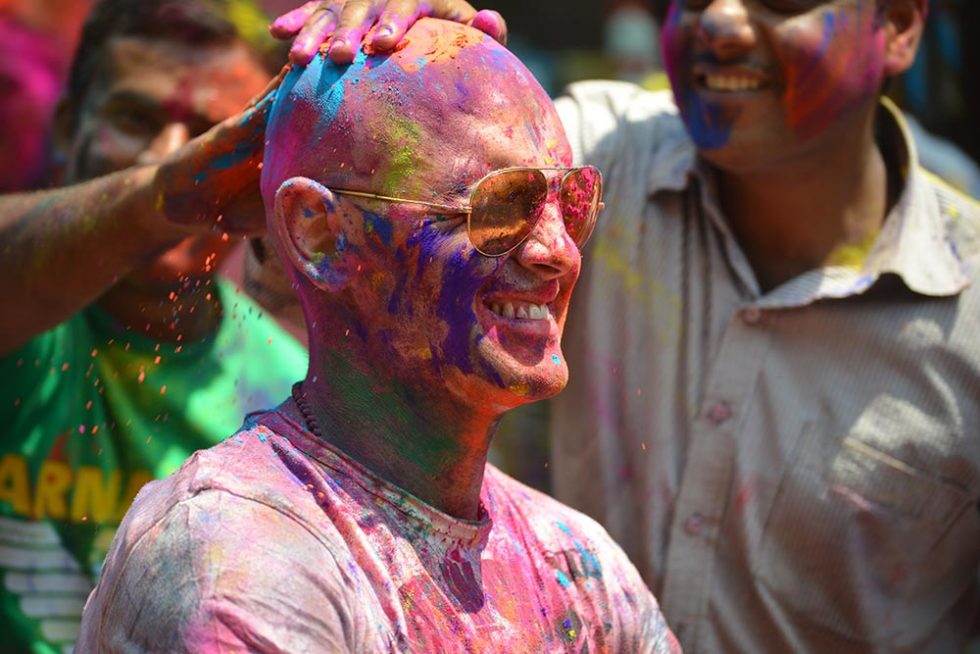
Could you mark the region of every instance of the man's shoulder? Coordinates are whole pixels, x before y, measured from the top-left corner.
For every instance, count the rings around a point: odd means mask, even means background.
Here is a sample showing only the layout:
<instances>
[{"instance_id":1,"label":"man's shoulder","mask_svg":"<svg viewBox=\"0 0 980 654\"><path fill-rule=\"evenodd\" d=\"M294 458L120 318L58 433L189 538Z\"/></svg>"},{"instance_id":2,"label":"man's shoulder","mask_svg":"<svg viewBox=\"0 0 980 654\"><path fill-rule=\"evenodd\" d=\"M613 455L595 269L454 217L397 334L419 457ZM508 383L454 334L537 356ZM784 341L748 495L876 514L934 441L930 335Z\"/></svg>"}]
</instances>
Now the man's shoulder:
<instances>
[{"instance_id":1,"label":"man's shoulder","mask_svg":"<svg viewBox=\"0 0 980 654\"><path fill-rule=\"evenodd\" d=\"M632 126L636 129L686 139L686 133L672 94L668 91L650 91L631 83L615 81L588 80L573 83L566 88L564 96L555 101L564 122L574 106L579 119L573 122L609 124L620 126Z\"/></svg>"},{"instance_id":2,"label":"man's shoulder","mask_svg":"<svg viewBox=\"0 0 980 654\"><path fill-rule=\"evenodd\" d=\"M632 83L608 80L583 80L571 84L566 88L565 95L584 105L603 105L620 114L635 112L643 113L649 116L677 116L678 112L672 93L668 90L651 91Z\"/></svg>"},{"instance_id":3,"label":"man's shoulder","mask_svg":"<svg viewBox=\"0 0 980 654\"><path fill-rule=\"evenodd\" d=\"M291 446L286 438L262 425L244 429L220 444L196 453L172 476L146 485L128 512L108 554L101 579L86 606L80 642L95 650L93 643L130 643L132 651L162 651L209 650L210 638L259 642L263 639L282 639L288 651L310 651L310 642L318 642L331 651L339 651L341 642L351 638L350 627L359 621L350 609L357 604L339 563L351 560L340 535L325 521L317 522L299 460L281 464ZM301 607L317 605L322 619L298 632L285 628Z\"/></svg>"},{"instance_id":4,"label":"man's shoulder","mask_svg":"<svg viewBox=\"0 0 980 654\"><path fill-rule=\"evenodd\" d=\"M580 547L590 552L608 554L617 559L627 560L619 547L600 524L592 518L546 494L532 488L507 475L495 467L487 465L487 475L491 482L488 508L494 517L495 525L502 520L517 520L534 533L538 540L547 550L558 551Z\"/></svg>"},{"instance_id":5,"label":"man's shoulder","mask_svg":"<svg viewBox=\"0 0 980 654\"><path fill-rule=\"evenodd\" d=\"M692 157L694 150L680 117L670 91L649 91L631 83L611 81L582 81L569 85L564 96L556 100L556 105L578 161L608 167L617 161L629 160L631 165L644 156L663 157L662 152L685 151Z\"/></svg>"},{"instance_id":6,"label":"man's shoulder","mask_svg":"<svg viewBox=\"0 0 980 654\"><path fill-rule=\"evenodd\" d=\"M301 521L299 508L287 499L293 482L287 467L283 463L279 453L291 447L287 439L263 425L247 425L243 429L210 448L195 452L169 477L146 484L136 497L126 517L126 531L135 532L135 538L162 520L177 506L183 504L198 504L201 511L212 512L223 521L249 520L249 516L239 511L224 513L219 496L234 496L236 504L261 505Z\"/></svg>"}]
</instances>

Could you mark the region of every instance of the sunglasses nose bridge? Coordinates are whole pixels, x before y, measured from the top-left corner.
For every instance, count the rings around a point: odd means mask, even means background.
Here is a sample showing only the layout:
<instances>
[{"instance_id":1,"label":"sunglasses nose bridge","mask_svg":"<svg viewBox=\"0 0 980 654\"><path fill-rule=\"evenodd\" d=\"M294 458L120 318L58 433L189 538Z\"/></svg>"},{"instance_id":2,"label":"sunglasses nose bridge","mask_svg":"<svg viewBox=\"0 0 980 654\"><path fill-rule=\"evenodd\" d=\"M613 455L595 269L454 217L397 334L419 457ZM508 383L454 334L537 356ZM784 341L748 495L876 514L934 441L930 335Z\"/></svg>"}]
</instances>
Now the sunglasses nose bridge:
<instances>
[{"instance_id":1,"label":"sunglasses nose bridge","mask_svg":"<svg viewBox=\"0 0 980 654\"><path fill-rule=\"evenodd\" d=\"M513 255L518 264L541 279L548 280L561 278L580 265L581 255L576 245L566 230L564 221L557 201L549 201L542 209L529 234L514 250Z\"/></svg>"},{"instance_id":2,"label":"sunglasses nose bridge","mask_svg":"<svg viewBox=\"0 0 980 654\"><path fill-rule=\"evenodd\" d=\"M574 240L568 232L560 200L560 196L549 193L548 197L543 201L525 241L534 241L542 247L552 250L558 250L570 247L577 250Z\"/></svg>"}]
</instances>

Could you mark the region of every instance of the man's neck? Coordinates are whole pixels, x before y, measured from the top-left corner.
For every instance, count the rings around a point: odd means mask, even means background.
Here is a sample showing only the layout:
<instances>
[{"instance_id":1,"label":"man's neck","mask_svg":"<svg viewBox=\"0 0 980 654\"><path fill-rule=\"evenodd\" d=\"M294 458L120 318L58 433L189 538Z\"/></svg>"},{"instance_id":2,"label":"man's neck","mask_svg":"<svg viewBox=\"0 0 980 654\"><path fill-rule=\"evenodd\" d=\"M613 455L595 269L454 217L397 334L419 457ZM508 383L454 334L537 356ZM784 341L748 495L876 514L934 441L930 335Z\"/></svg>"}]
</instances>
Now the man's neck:
<instances>
[{"instance_id":1,"label":"man's neck","mask_svg":"<svg viewBox=\"0 0 980 654\"><path fill-rule=\"evenodd\" d=\"M865 123L839 133L795 160L785 161L769 169L746 173L718 172L719 192L722 209L753 269L764 293L809 270L828 265L860 265L884 222L888 208L888 175L882 152L875 143L871 116Z\"/></svg>"},{"instance_id":2,"label":"man's neck","mask_svg":"<svg viewBox=\"0 0 980 654\"><path fill-rule=\"evenodd\" d=\"M118 322L132 331L145 334L150 337L161 341L180 342L199 340L216 332L220 325L222 308L214 277L197 280L186 286L175 286L173 290L148 289L124 280L120 282L99 299L98 304Z\"/></svg>"},{"instance_id":3,"label":"man's neck","mask_svg":"<svg viewBox=\"0 0 980 654\"><path fill-rule=\"evenodd\" d=\"M500 415L462 404L449 393L434 393L414 387L410 389L389 381L385 375L365 373L340 354L344 349L317 348L316 339L311 339L310 371L301 386L302 397L322 438L385 480L407 491L443 512L458 518L474 520L478 517L479 502L490 439Z\"/></svg>"}]
</instances>

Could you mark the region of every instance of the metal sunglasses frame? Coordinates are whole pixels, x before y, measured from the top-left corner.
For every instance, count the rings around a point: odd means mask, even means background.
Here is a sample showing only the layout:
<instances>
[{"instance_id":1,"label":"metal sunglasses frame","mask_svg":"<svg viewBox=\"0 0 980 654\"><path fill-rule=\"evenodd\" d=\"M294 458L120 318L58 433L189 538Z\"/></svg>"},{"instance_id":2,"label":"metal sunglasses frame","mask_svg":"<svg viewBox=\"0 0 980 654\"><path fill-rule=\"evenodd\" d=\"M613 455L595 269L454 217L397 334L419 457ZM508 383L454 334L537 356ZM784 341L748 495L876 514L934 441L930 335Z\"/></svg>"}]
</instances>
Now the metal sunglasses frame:
<instances>
[{"instance_id":1,"label":"metal sunglasses frame","mask_svg":"<svg viewBox=\"0 0 980 654\"><path fill-rule=\"evenodd\" d=\"M604 209L604 204L601 200L603 188L602 172L594 166L560 167L518 167L503 168L491 171L482 177L474 184L473 189L470 193L469 203L465 206L457 206L394 196L389 196L370 192L339 188L330 188L332 192L342 195L402 203L415 204L440 210L447 214L467 216L467 234L475 250L488 257L498 257L506 255L521 245L530 235L537 223L537 219L531 224L527 233L517 242L505 251L498 254L492 254L485 252L476 245L470 235L472 226L473 200L481 184L490 177L505 173L523 171L566 171L559 183L559 190L564 183L568 176L574 172L589 169L594 170L597 176L598 192L599 201L592 219L593 228L599 213ZM589 237L580 244L576 243L580 250ZM591 228L588 235L591 236Z\"/></svg>"}]
</instances>

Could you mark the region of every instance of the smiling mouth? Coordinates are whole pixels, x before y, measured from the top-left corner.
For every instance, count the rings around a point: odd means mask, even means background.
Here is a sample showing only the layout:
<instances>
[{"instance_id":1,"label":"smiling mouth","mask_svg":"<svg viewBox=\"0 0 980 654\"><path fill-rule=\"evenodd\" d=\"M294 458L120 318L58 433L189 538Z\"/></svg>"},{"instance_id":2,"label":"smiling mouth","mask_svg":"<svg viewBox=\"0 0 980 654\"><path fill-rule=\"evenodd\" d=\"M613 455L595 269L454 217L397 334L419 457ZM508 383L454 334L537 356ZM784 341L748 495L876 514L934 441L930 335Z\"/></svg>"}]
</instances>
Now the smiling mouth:
<instances>
[{"instance_id":1,"label":"smiling mouth","mask_svg":"<svg viewBox=\"0 0 980 654\"><path fill-rule=\"evenodd\" d=\"M491 312L499 316L510 319L534 321L549 320L551 313L550 307L546 304L536 304L528 302L514 301L509 301L501 303L486 303L486 305Z\"/></svg>"},{"instance_id":2,"label":"smiling mouth","mask_svg":"<svg viewBox=\"0 0 980 654\"><path fill-rule=\"evenodd\" d=\"M700 86L711 91L728 92L736 92L753 91L758 90L763 87L763 82L759 78L745 75L731 74L702 74L697 76L697 81Z\"/></svg>"}]
</instances>

